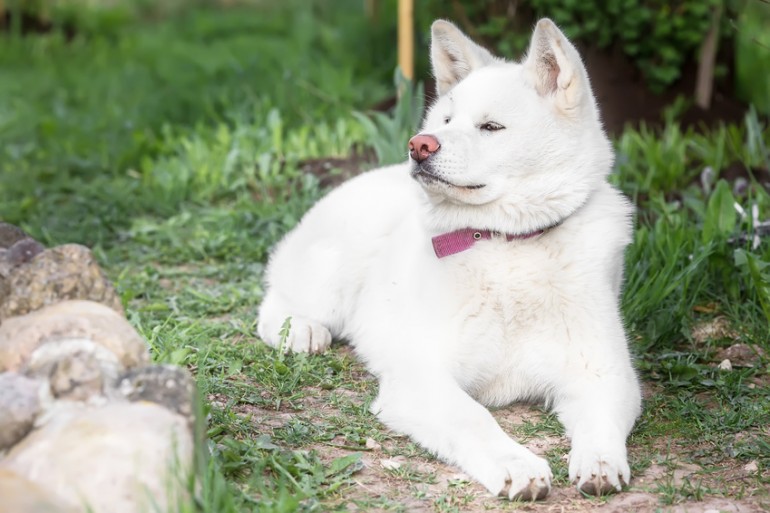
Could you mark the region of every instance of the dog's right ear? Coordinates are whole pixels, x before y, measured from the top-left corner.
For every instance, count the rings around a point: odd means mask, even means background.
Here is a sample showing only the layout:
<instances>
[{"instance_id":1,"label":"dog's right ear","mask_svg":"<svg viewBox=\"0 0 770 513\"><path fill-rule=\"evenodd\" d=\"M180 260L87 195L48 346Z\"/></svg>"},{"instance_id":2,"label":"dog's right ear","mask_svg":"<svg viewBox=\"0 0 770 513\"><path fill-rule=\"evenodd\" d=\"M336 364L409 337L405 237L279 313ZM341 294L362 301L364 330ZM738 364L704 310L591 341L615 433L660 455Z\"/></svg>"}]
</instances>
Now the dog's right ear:
<instances>
[{"instance_id":1,"label":"dog's right ear","mask_svg":"<svg viewBox=\"0 0 770 513\"><path fill-rule=\"evenodd\" d=\"M439 95L443 95L475 69L491 64L497 60L489 51L475 43L453 24L444 20L437 20L432 24L431 31L432 36L431 45L431 60L437 88Z\"/></svg>"}]
</instances>

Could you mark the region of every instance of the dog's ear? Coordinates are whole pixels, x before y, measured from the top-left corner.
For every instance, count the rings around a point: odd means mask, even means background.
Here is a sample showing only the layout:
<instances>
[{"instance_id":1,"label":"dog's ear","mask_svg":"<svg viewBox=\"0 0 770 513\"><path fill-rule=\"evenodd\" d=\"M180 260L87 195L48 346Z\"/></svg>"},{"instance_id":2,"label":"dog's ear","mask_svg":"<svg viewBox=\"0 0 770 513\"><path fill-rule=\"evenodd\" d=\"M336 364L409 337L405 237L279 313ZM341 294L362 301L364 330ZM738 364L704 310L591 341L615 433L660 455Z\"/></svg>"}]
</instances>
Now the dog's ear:
<instances>
[{"instance_id":1,"label":"dog's ear","mask_svg":"<svg viewBox=\"0 0 770 513\"><path fill-rule=\"evenodd\" d=\"M550 19L542 18L537 24L534 30L524 65L527 70L537 92L543 97L554 96L558 107L567 113L579 107L585 98L590 96L590 87L585 69L578 52L555 24Z\"/></svg>"},{"instance_id":2,"label":"dog's ear","mask_svg":"<svg viewBox=\"0 0 770 513\"><path fill-rule=\"evenodd\" d=\"M496 58L488 51L475 43L453 24L443 20L436 20L431 26L431 61L436 82L436 87L439 95L443 95L475 69L495 62Z\"/></svg>"}]
</instances>

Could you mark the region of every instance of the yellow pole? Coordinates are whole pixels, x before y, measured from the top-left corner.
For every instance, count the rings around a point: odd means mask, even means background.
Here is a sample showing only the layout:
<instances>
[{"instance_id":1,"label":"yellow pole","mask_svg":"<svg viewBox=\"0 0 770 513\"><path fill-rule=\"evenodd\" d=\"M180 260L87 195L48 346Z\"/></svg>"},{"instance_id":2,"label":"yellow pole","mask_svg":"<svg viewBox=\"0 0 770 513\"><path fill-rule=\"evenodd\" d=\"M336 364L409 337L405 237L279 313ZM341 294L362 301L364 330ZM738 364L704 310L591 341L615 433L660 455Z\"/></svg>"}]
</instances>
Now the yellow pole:
<instances>
[{"instance_id":1,"label":"yellow pole","mask_svg":"<svg viewBox=\"0 0 770 513\"><path fill-rule=\"evenodd\" d=\"M399 0L398 5L398 64L404 77L411 81L414 77L414 32L413 9L413 0Z\"/></svg>"}]
</instances>

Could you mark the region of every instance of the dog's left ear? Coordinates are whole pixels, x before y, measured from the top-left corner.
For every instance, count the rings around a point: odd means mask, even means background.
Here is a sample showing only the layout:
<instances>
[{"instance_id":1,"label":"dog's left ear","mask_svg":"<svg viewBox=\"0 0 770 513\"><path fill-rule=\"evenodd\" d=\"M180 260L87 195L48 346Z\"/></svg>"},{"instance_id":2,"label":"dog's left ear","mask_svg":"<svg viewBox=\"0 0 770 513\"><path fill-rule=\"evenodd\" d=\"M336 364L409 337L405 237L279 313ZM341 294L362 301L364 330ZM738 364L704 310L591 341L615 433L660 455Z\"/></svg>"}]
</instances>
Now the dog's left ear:
<instances>
[{"instance_id":1,"label":"dog's left ear","mask_svg":"<svg viewBox=\"0 0 770 513\"><path fill-rule=\"evenodd\" d=\"M538 93L543 97L554 96L558 107L565 112L573 111L591 94L586 71L578 52L555 24L549 18L540 19L534 30L524 65L528 71L534 86Z\"/></svg>"}]
</instances>

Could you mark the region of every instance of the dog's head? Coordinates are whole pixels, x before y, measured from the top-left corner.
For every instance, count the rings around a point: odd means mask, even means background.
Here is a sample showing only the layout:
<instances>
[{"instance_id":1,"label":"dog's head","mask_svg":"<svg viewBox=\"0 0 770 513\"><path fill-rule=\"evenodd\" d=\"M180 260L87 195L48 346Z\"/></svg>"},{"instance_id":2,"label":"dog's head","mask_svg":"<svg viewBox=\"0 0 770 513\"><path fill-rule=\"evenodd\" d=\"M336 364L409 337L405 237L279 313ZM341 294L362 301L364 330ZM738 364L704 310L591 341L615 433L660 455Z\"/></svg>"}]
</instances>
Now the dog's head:
<instances>
[{"instance_id":1,"label":"dog's head","mask_svg":"<svg viewBox=\"0 0 770 513\"><path fill-rule=\"evenodd\" d=\"M439 97L428 112L422 131L409 141L413 177L418 180L428 194L433 209L431 222L437 229L484 228L514 233L532 231L557 223L578 209L610 171L613 157L611 146L603 130L585 68L577 51L552 21L543 18L535 27L527 56L519 63L503 61L473 42L451 23L440 20L433 23L431 57Z\"/></svg>"}]
</instances>

